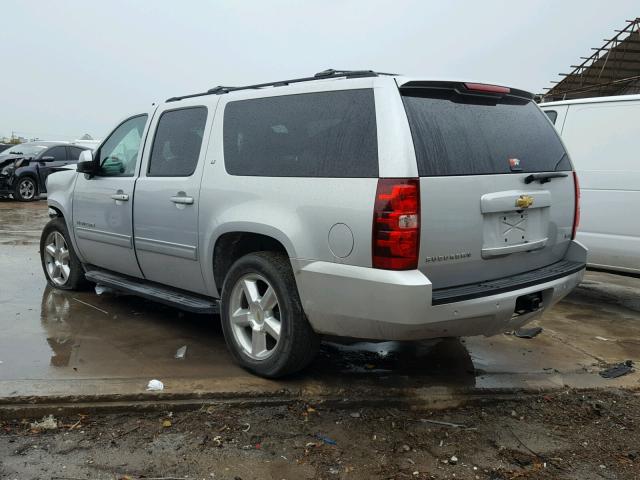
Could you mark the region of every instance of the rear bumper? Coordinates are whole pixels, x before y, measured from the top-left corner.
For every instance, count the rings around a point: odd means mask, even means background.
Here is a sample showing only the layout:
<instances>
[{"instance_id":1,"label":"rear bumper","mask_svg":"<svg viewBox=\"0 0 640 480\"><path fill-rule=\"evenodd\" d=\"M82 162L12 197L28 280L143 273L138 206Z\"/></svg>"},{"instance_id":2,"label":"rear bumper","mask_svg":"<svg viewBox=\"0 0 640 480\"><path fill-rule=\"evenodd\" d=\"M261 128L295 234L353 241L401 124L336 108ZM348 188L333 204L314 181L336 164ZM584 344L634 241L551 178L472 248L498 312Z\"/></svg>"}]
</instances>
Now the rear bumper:
<instances>
[{"instance_id":1,"label":"rear bumper","mask_svg":"<svg viewBox=\"0 0 640 480\"><path fill-rule=\"evenodd\" d=\"M293 261L294 269L303 306L310 322L315 331L322 334L377 340L408 340L479 335L492 335L517 328L539 316L569 293L583 278L586 259L586 249L579 243L573 241L564 260L573 264L566 274L541 275L527 283L515 284L515 288L494 293L486 289L482 295L462 300L433 305L432 283L418 270L397 272L323 262L307 262ZM543 307L534 312L514 316L516 298L534 292L542 292Z\"/></svg>"}]
</instances>

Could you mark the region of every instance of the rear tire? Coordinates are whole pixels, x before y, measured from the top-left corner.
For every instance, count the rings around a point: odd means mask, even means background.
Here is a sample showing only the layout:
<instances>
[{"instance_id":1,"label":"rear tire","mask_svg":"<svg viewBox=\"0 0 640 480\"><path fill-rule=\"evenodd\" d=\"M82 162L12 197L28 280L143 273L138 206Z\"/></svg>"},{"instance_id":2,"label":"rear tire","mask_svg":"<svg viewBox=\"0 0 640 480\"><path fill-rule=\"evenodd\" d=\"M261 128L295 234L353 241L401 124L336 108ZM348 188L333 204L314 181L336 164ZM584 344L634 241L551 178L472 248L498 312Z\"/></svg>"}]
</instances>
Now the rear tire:
<instances>
[{"instance_id":1,"label":"rear tire","mask_svg":"<svg viewBox=\"0 0 640 480\"><path fill-rule=\"evenodd\" d=\"M40 250L41 262L45 276L49 285L57 289L68 290L78 290L87 284L82 266L77 256L70 240L65 221L62 217L55 217L46 224L41 235L40 244Z\"/></svg>"},{"instance_id":2,"label":"rear tire","mask_svg":"<svg viewBox=\"0 0 640 480\"><path fill-rule=\"evenodd\" d=\"M223 331L227 345L235 361L246 369L262 377L273 378L281 377L301 370L312 361L319 347L319 339L311 327L304 313L289 260L284 255L274 252L257 252L242 257L233 264L224 281L221 302L221 317Z\"/></svg>"},{"instance_id":3,"label":"rear tire","mask_svg":"<svg viewBox=\"0 0 640 480\"><path fill-rule=\"evenodd\" d=\"M24 202L34 201L37 197L38 194L36 182L32 177L28 176L23 177L19 178L14 190L14 198L19 201Z\"/></svg>"}]
</instances>

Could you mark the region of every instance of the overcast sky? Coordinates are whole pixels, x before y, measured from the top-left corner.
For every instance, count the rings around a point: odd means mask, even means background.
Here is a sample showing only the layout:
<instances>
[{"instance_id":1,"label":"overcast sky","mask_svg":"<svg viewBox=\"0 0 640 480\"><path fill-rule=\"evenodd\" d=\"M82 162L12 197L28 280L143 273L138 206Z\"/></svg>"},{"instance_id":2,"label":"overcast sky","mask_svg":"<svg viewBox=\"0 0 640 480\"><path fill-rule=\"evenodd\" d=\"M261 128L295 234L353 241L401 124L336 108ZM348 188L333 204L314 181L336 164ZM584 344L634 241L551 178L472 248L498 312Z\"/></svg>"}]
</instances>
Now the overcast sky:
<instances>
[{"instance_id":1,"label":"overcast sky","mask_svg":"<svg viewBox=\"0 0 640 480\"><path fill-rule=\"evenodd\" d=\"M639 0L593 1L347 1L122 1L26 1L2 0L0 37L0 137L15 133L28 137L37 136L43 139L74 139L86 132L101 138L124 116L148 109L153 103L171 96L205 90L216 85L240 85L309 75L326 68L373 69L424 77L452 77L471 80L488 80L538 93L585 55L640 13Z\"/></svg>"}]
</instances>

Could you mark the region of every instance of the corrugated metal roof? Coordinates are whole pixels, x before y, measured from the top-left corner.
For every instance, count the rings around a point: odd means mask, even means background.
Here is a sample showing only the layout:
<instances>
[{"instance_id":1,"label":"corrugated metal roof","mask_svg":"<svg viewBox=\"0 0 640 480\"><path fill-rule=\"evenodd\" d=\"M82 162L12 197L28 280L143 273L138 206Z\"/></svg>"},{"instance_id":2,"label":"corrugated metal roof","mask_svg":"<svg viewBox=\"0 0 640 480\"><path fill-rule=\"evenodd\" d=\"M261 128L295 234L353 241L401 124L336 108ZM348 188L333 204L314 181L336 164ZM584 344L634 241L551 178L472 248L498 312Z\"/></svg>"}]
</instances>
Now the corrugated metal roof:
<instances>
[{"instance_id":1,"label":"corrugated metal roof","mask_svg":"<svg viewBox=\"0 0 640 480\"><path fill-rule=\"evenodd\" d=\"M566 100L579 98L607 96L636 93L640 93L640 17L633 20L627 20L627 25L621 30L616 30L616 34L613 38L603 40L607 42L600 48L592 48L593 54L588 57L581 57L583 61L580 65L572 65L573 70L569 73L560 73L564 78L557 82L555 86L547 88L547 92L541 95L543 101Z\"/></svg>"}]
</instances>

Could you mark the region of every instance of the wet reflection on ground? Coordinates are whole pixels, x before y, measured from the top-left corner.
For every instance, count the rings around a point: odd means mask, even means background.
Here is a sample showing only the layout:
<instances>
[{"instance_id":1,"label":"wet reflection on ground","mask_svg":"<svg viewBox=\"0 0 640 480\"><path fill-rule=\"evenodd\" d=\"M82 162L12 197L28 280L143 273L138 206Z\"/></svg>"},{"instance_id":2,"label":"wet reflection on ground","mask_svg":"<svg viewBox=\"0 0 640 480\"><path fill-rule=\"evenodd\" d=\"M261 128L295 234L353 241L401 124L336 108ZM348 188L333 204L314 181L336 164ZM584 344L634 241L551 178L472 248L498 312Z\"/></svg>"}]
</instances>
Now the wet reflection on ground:
<instances>
[{"instance_id":1,"label":"wet reflection on ground","mask_svg":"<svg viewBox=\"0 0 640 480\"><path fill-rule=\"evenodd\" d=\"M47 287L40 267L36 234L18 232L38 230L47 219L45 202L21 205L0 202L0 264L3 274L0 278L0 398L3 394L3 382L56 380L181 378L186 379L222 379L232 391L234 384L249 384L255 378L232 363L226 348L217 317L190 314L134 297L110 293L98 295L92 290L81 292L63 292ZM596 381L601 364L640 358L640 279L590 272L585 283L565 301L546 314L541 323L545 332L530 341L506 335L405 343L388 342L345 345L325 342L316 360L308 369L287 382L311 381L348 388L359 383L392 386L489 387L523 383L523 379L561 374L565 376L582 375ZM182 345L188 348L184 359L175 359L176 352ZM631 375L629 381L638 382Z\"/></svg>"},{"instance_id":2,"label":"wet reflection on ground","mask_svg":"<svg viewBox=\"0 0 640 480\"><path fill-rule=\"evenodd\" d=\"M363 342L350 345L341 345L330 343L323 344L318 360L312 367L312 371L325 372L329 371L351 375L375 375L387 377L396 375L428 378L431 384L462 385L472 386L475 381L475 370L469 352L460 339L454 338L419 342L394 342L372 343Z\"/></svg>"},{"instance_id":3,"label":"wet reflection on ground","mask_svg":"<svg viewBox=\"0 0 640 480\"><path fill-rule=\"evenodd\" d=\"M0 245L25 245L39 242L40 234L42 228L48 219L48 211L46 202L42 201L27 203L19 203L7 198L0 198Z\"/></svg>"},{"instance_id":4,"label":"wet reflection on ground","mask_svg":"<svg viewBox=\"0 0 640 480\"><path fill-rule=\"evenodd\" d=\"M139 298L112 293L97 295L93 292L62 292L46 286L34 267L32 288L19 290L32 299L41 290L40 309L28 307L29 301L12 307L24 326L37 318L40 330L25 328L32 334L21 338L19 345L7 337L0 341L1 351L14 353L4 357L0 378L136 378L141 377L202 378L226 378L231 382L251 376L231 362L217 317L186 313ZM354 382L384 382L387 386L408 385L468 386L482 385L487 374L547 374L556 372L577 373L594 366L600 356L616 359L636 358L640 348L637 319L621 318L630 314L631 310L602 312L592 305L584 306L593 297L580 290L568 301L557 308L558 315L547 315L546 331L537 339L525 340L503 335L490 338L451 339L404 343L398 342L340 344L325 342L312 366L294 378L320 380L332 386ZM589 344L594 354L584 353L567 347L557 336L571 337L578 327L585 331L574 341ZM188 346L184 360L176 360L175 353L181 346ZM570 319L577 315L583 319L579 327ZM607 317L618 318L606 331ZM607 309L624 308L610 303ZM595 337L608 338L603 342Z\"/></svg>"},{"instance_id":5,"label":"wet reflection on ground","mask_svg":"<svg viewBox=\"0 0 640 480\"><path fill-rule=\"evenodd\" d=\"M154 370L167 376L245 375L243 371L230 363L218 318L181 312L168 307L134 297L110 293L98 296L90 292L78 293L61 292L47 286L42 294L40 320L46 341L51 350L49 366L60 370L69 369L79 376L130 376ZM469 353L459 339L449 339L411 343L359 343L348 345L324 342L316 360L304 375L318 378L335 376L384 377L395 375L429 378L430 384L438 380L444 384L474 384L474 368ZM184 360L175 359L175 353L183 344L188 348Z\"/></svg>"},{"instance_id":6,"label":"wet reflection on ground","mask_svg":"<svg viewBox=\"0 0 640 480\"><path fill-rule=\"evenodd\" d=\"M80 376L93 376L125 377L136 375L163 374L169 376L201 376L238 374L243 372L229 362L219 323L212 317L186 313L135 297L109 293L98 296L92 292L61 292L48 286L43 290L40 320L47 342L52 351L49 366L70 369ZM174 357L178 348L187 345L187 352L184 359L178 360Z\"/></svg>"}]
</instances>

